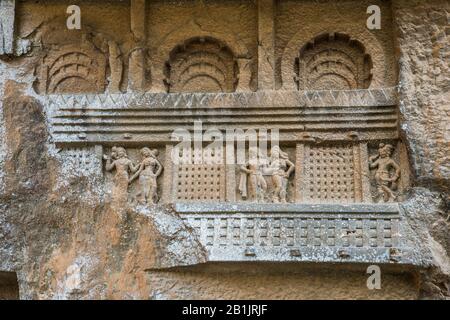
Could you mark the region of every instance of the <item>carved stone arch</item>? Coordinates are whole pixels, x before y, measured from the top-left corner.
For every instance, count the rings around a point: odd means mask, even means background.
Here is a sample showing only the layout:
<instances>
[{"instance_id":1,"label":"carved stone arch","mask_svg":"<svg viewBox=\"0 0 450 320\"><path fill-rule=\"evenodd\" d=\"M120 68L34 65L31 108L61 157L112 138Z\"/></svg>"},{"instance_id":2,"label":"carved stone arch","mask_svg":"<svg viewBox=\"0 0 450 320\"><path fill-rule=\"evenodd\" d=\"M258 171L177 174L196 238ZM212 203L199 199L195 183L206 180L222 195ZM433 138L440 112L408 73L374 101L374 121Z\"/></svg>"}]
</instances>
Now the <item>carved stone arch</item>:
<instances>
[{"instance_id":1,"label":"carved stone arch","mask_svg":"<svg viewBox=\"0 0 450 320\"><path fill-rule=\"evenodd\" d=\"M354 62L350 56L345 52L337 50L332 48L328 48L318 52L314 55L309 57L309 59L305 59L305 66L307 67L306 71L311 71L320 66L329 63L329 59L331 54L333 57L333 61L337 64L341 64L343 68L347 68L349 72L356 74L357 72L356 66Z\"/></svg>"},{"instance_id":2,"label":"carved stone arch","mask_svg":"<svg viewBox=\"0 0 450 320\"><path fill-rule=\"evenodd\" d=\"M177 31L169 33L165 38L163 43L157 44L150 57L151 73L153 78L151 91L156 92L166 91L166 87L163 82L166 78L165 71L165 64L173 48L183 43L194 36L198 38L205 38L220 39L220 42L230 49L236 59L238 66L238 83L236 87L237 91L245 91L250 90L250 82L252 77L251 58L249 51L244 42L240 39L231 31L221 26L211 27L206 31L202 29L193 21L181 24L173 29Z\"/></svg>"},{"instance_id":3,"label":"carved stone arch","mask_svg":"<svg viewBox=\"0 0 450 320\"><path fill-rule=\"evenodd\" d=\"M213 65L206 63L197 63L191 65L184 69L176 80L175 82L183 84L183 85L194 78L204 75L213 79L219 84L222 89L227 83L227 73L222 71Z\"/></svg>"},{"instance_id":4,"label":"carved stone arch","mask_svg":"<svg viewBox=\"0 0 450 320\"><path fill-rule=\"evenodd\" d=\"M58 18L47 22L42 28L38 30L37 35L42 41L41 61L37 69L37 78L35 84L35 88L39 94L73 93L99 93L104 92L107 82L107 75L111 72L110 79L120 82L117 78L121 78L122 74L121 70L117 71L118 67L118 63L111 64L115 58L111 58L114 50L116 56L120 54L117 44L112 50L113 41L108 39L102 34L96 33L94 29L87 24L82 31L76 31L68 32L65 28L61 29L61 20Z\"/></svg>"},{"instance_id":5,"label":"carved stone arch","mask_svg":"<svg viewBox=\"0 0 450 320\"><path fill-rule=\"evenodd\" d=\"M371 73L372 63L370 55L366 54L364 46L359 42L344 34L336 34L322 34L307 43L300 49L295 68L297 88L301 90L313 89L318 90L333 89L338 90L365 89L369 87L372 77Z\"/></svg>"},{"instance_id":6,"label":"carved stone arch","mask_svg":"<svg viewBox=\"0 0 450 320\"><path fill-rule=\"evenodd\" d=\"M214 55L210 55L201 51L192 53L189 59L182 59L176 67L185 69L184 65L185 66L188 62L192 65L201 64L205 64L213 66L222 74L225 75L227 71L228 66L225 64L223 60Z\"/></svg>"},{"instance_id":7,"label":"carved stone arch","mask_svg":"<svg viewBox=\"0 0 450 320\"><path fill-rule=\"evenodd\" d=\"M68 30L60 27L66 23L58 17L44 23L42 27L37 30L35 36L43 46L39 52L41 56L40 61L37 67L37 77L34 87L39 94L67 93L100 93L105 91L107 83L109 92L119 92L123 76L123 63L121 51L119 45L114 41L112 36L97 32L94 28L86 24L81 31Z\"/></svg>"},{"instance_id":8,"label":"carved stone arch","mask_svg":"<svg viewBox=\"0 0 450 320\"><path fill-rule=\"evenodd\" d=\"M194 91L205 92L232 92L236 90L238 68L234 54L231 49L219 40L209 37L196 37L187 40L175 47L169 54L169 59L165 64L165 81L168 92L190 92Z\"/></svg>"},{"instance_id":9,"label":"carved stone arch","mask_svg":"<svg viewBox=\"0 0 450 320\"><path fill-rule=\"evenodd\" d=\"M86 41L80 45L70 44L52 50L45 56L41 67L40 84L41 84L40 91L47 94L81 92L99 93L105 91L106 61L105 55L97 50L93 45Z\"/></svg>"},{"instance_id":10,"label":"carved stone arch","mask_svg":"<svg viewBox=\"0 0 450 320\"><path fill-rule=\"evenodd\" d=\"M306 32L302 30L296 33L287 44L283 52L281 62L282 88L285 90L294 90L298 89L298 80L299 56L301 50L316 40L320 39L342 37L347 37L349 45L358 48L364 49L364 57L370 57L371 79L369 88L377 88L382 87L386 81L386 60L383 48L377 38L367 30L362 31L356 30L350 26L340 26L340 30L321 30L313 27ZM336 62L344 63L343 55L340 55L335 58ZM330 49L334 50L332 45Z\"/></svg>"}]
</instances>

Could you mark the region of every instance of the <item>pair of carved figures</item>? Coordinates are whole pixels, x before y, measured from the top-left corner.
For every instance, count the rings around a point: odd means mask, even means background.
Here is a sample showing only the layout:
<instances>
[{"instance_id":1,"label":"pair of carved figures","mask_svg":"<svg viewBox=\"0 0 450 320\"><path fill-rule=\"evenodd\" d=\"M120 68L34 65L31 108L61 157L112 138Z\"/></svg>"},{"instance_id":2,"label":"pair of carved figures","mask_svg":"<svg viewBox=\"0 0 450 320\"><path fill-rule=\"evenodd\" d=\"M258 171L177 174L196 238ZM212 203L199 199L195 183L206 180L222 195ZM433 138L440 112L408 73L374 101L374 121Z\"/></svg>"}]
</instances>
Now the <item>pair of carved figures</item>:
<instances>
[{"instance_id":1,"label":"pair of carved figures","mask_svg":"<svg viewBox=\"0 0 450 320\"><path fill-rule=\"evenodd\" d=\"M163 167L157 158L158 154L158 150L152 150L146 147L145 147L140 150L140 154L142 158L140 163L136 167L128 157L126 150L122 147L113 147L110 156L105 155L103 156L106 161L105 170L110 171L115 169L114 184L112 195L113 201L120 203L126 203L128 199L128 187L134 180L138 179L139 185L139 189L137 197L140 204L154 204L158 201L157 188L157 177L161 174ZM132 175L130 178L130 172Z\"/></svg>"},{"instance_id":2,"label":"pair of carved figures","mask_svg":"<svg viewBox=\"0 0 450 320\"><path fill-rule=\"evenodd\" d=\"M287 203L287 188L289 178L294 170L295 166L289 159L287 153L283 152L277 145L271 149L269 157L265 157L258 148L249 148L249 161L240 167L241 175L240 174L239 190L243 199L255 202L264 202L264 197L268 190L268 186L264 176L270 176L272 184L273 192L272 202L277 203Z\"/></svg>"},{"instance_id":3,"label":"pair of carved figures","mask_svg":"<svg viewBox=\"0 0 450 320\"><path fill-rule=\"evenodd\" d=\"M391 158L394 148L391 144L386 144L380 143L378 150L378 154L370 157L369 161L369 165L371 169L376 169L375 176L375 180L377 188L377 198L379 198L379 202L391 202L395 201L396 197L394 192L397 188L397 183L400 177L400 168L398 164Z\"/></svg>"}]
</instances>

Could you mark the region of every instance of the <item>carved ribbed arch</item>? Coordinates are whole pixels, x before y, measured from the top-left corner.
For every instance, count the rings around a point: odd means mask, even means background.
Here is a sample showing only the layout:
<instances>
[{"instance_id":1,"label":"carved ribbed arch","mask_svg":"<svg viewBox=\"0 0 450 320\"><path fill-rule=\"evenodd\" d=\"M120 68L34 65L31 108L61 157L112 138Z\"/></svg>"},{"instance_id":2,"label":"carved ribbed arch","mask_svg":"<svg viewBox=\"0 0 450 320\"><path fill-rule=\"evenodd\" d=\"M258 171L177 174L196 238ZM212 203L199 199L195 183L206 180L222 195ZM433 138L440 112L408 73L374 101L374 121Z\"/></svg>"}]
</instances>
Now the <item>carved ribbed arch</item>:
<instances>
[{"instance_id":1,"label":"carved ribbed arch","mask_svg":"<svg viewBox=\"0 0 450 320\"><path fill-rule=\"evenodd\" d=\"M237 80L237 66L233 52L225 45L217 39L206 37L197 37L188 40L174 48L169 55L169 59L166 63L165 71L166 83L169 92L214 92L218 91L227 92L231 92L235 91Z\"/></svg>"},{"instance_id":2,"label":"carved ribbed arch","mask_svg":"<svg viewBox=\"0 0 450 320\"><path fill-rule=\"evenodd\" d=\"M94 48L90 43L85 42L80 45L66 45L49 52L45 57L43 62L41 80L43 87L42 92L51 93L63 93L77 89L84 92L100 92L104 91L105 83L105 71L106 63L104 55Z\"/></svg>"},{"instance_id":3,"label":"carved ribbed arch","mask_svg":"<svg viewBox=\"0 0 450 320\"><path fill-rule=\"evenodd\" d=\"M372 67L372 61L370 55L366 54L364 46L359 41L353 40L348 35L337 33L329 33L320 35L311 40L300 49L295 68L297 76L297 89L304 90L312 89L316 90L341 89L365 89L369 87L372 77L371 71Z\"/></svg>"}]
</instances>

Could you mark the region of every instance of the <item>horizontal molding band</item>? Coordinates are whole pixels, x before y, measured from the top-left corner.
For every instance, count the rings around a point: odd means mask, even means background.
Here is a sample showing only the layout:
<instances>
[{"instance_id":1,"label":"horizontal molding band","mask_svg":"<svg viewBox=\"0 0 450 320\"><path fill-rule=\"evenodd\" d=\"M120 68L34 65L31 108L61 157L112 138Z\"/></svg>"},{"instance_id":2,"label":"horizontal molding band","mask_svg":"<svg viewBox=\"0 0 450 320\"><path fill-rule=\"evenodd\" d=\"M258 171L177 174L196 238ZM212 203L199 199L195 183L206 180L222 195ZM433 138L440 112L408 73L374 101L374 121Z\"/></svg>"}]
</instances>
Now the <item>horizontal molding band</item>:
<instances>
[{"instance_id":1,"label":"horizontal molding band","mask_svg":"<svg viewBox=\"0 0 450 320\"><path fill-rule=\"evenodd\" d=\"M80 145L78 146L103 144L104 145L112 145L133 146L145 144L158 145L173 144L178 142L171 141L171 135L172 131L165 130L156 132L131 132L126 131L120 132L80 132L76 131L70 132L64 132L58 131L52 132L53 141L59 146ZM347 130L335 131L337 130L321 131L318 130L305 132L304 130L299 129L297 130L280 130L280 134L279 138L280 142L293 145L296 143L309 143L313 144L320 143L324 144L331 143L348 143L355 142L355 138L351 136L352 130ZM394 140L399 138L397 127L366 130L360 130L356 141L365 141ZM305 137L306 132L310 137Z\"/></svg>"},{"instance_id":2,"label":"horizontal molding band","mask_svg":"<svg viewBox=\"0 0 450 320\"><path fill-rule=\"evenodd\" d=\"M204 123L209 125L213 124L224 125L229 124L230 126L234 124L281 124L312 124L325 122L327 125L352 122L377 123L375 122L388 123L397 122L397 116L384 116L386 117L360 118L338 118L340 119L329 118L326 120L318 118L314 119L306 119L299 117L297 117L262 119L255 118L251 119L209 119ZM85 121L81 120L67 121L60 121L51 123L55 126L65 126L69 125L80 126L128 126L151 125L162 125L163 120L159 119L129 120L121 120L115 121L107 120L109 121ZM171 125L186 126L186 120L167 120L168 124L166 125ZM197 121L197 119L191 119L189 122Z\"/></svg>"},{"instance_id":3,"label":"horizontal molding band","mask_svg":"<svg viewBox=\"0 0 450 320\"><path fill-rule=\"evenodd\" d=\"M176 117L180 118L199 117L246 117L263 116L267 117L276 116L301 116L305 117L320 116L371 116L395 114L397 113L396 107L371 108L356 108L348 110L338 109L316 110L294 109L283 109L279 108L274 110L268 111L264 109L246 110L242 108L235 110L202 110L202 112L195 112L192 110L183 110L179 109L170 111L158 111L150 109L146 111L136 111L130 112L129 110L113 111L108 112L100 109L96 110L84 110L82 109L71 112L67 111L59 112L52 117L55 118L77 118L81 119L88 118L137 118L148 117L171 118Z\"/></svg>"},{"instance_id":4,"label":"horizontal molding band","mask_svg":"<svg viewBox=\"0 0 450 320\"><path fill-rule=\"evenodd\" d=\"M360 203L350 204L276 204L254 203L223 203L219 204L213 203L180 203L173 203L174 210L181 214L185 213L192 214L198 214L202 215L210 213L217 214L244 213L253 213L264 214L268 213L277 214L284 214L288 213L295 214L356 214L399 214L399 207L397 203L389 204L364 204Z\"/></svg>"}]
</instances>

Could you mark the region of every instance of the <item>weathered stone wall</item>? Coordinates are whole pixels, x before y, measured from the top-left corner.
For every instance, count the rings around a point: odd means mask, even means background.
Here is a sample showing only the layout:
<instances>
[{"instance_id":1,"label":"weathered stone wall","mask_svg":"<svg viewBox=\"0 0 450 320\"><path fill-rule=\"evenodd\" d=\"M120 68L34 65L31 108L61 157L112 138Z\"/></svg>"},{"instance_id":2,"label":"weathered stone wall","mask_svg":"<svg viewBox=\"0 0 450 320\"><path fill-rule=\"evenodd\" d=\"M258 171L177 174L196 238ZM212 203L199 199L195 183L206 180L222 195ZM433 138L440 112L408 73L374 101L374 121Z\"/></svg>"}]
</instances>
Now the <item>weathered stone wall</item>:
<instances>
[{"instance_id":1,"label":"weathered stone wall","mask_svg":"<svg viewBox=\"0 0 450 320\"><path fill-rule=\"evenodd\" d=\"M152 288L152 298L159 299L303 299L307 300L322 299L417 299L418 289L417 275L407 269L387 270L383 273L382 290L369 290L365 285L367 278L365 273L367 266L332 265L328 266L324 265L317 271L317 266L306 264L301 267L289 264L251 264L213 264L172 271L153 271L148 274L149 282Z\"/></svg>"},{"instance_id":2,"label":"weathered stone wall","mask_svg":"<svg viewBox=\"0 0 450 320\"><path fill-rule=\"evenodd\" d=\"M417 223L427 225L428 233L420 236L425 240L433 255L435 267L424 276L423 296L449 297L449 281L450 217L448 209L449 199L448 194L449 186L449 157L450 153L448 120L450 112L450 78L448 61L450 46L450 7L447 1L393 1L394 23L396 30L399 58L401 128L409 147L412 169L414 174L416 187L406 208L409 217ZM427 210L430 204L436 205L433 210Z\"/></svg>"},{"instance_id":3,"label":"weathered stone wall","mask_svg":"<svg viewBox=\"0 0 450 320\"><path fill-rule=\"evenodd\" d=\"M16 36L34 41L32 49L21 57L1 56L0 70L0 271L16 272L21 299L196 299L212 298L309 299L317 298L334 299L385 299L448 298L450 286L450 236L448 206L449 174L449 46L449 6L446 0L412 1L376 1L383 9L382 31L369 32L365 28L365 10L369 1L345 1L338 6L336 1L278 1L277 5L275 46L269 51L258 49L257 6L251 1L235 1L224 3L195 2L177 3L154 1L147 7L148 25L145 80L141 89L165 92L163 66L173 48L191 37L208 36L220 38L249 66L248 90L256 90L258 83L258 74L274 68L273 83L270 75L259 82L261 88L282 88L285 84L284 78L292 79L292 60L301 45L322 32L345 32L364 39L373 53L374 63L384 63L373 85L383 87L395 85L400 80L400 128L409 151L414 184L402 209L414 231L415 241L422 243L425 258L421 267L386 269L380 291L366 289L366 267L338 266L321 263L313 266L300 264L294 266L257 264L205 265L207 254L192 230L167 206L118 210L109 202L102 177L87 170L83 173L73 170L64 154L54 145L49 129L49 117L39 94L38 68L49 47L82 41L79 33L55 32L63 19L67 3L43 1L16 1L17 25ZM143 43L130 29L129 1L87 1L82 20L92 33L96 52L106 58L114 46L107 46L113 38L120 49L115 56L123 60L123 76L115 88L123 91L128 89L129 54ZM13 298L18 294L10 277L0 277L0 298ZM110 67L106 69L108 90L112 91L113 72ZM178 266L197 265L187 270ZM330 29L339 23L341 30ZM267 63L261 63L262 56L267 57Z\"/></svg>"},{"instance_id":4,"label":"weathered stone wall","mask_svg":"<svg viewBox=\"0 0 450 320\"><path fill-rule=\"evenodd\" d=\"M450 5L444 2L436 1L394 1L394 13L399 54L400 78L400 110L402 117L401 127L409 142L411 153L412 165L419 184L426 185L429 181L434 188L439 186L448 190L449 184L449 131L448 120L450 109L450 92L449 65L447 61L450 53L449 16Z\"/></svg>"}]
</instances>

